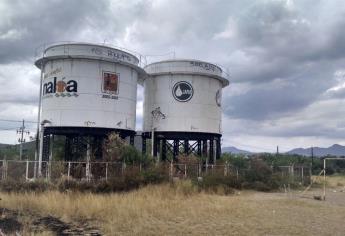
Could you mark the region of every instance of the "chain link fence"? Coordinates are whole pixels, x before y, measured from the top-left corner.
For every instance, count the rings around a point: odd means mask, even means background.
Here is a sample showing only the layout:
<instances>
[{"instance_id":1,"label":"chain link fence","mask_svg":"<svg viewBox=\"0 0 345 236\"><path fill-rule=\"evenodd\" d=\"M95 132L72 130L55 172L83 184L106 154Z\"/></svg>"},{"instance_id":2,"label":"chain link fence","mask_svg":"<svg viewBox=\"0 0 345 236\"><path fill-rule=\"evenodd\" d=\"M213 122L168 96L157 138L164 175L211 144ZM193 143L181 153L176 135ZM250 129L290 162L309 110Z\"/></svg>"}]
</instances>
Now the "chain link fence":
<instances>
[{"instance_id":1,"label":"chain link fence","mask_svg":"<svg viewBox=\"0 0 345 236\"><path fill-rule=\"evenodd\" d=\"M151 168L151 166L144 166L140 164L127 165L120 162L99 162L53 161L49 162L43 161L42 166L41 176L38 176L38 161L33 161L0 160L0 176L1 180L6 180L31 181L39 177L49 181L64 178L85 181L102 181L117 178L126 175L127 173L138 174ZM247 169L239 169L229 164L215 165L164 163L160 165L166 174L171 178L187 179L188 178L198 178L207 175L230 176L236 176L237 179L246 174ZM297 165L285 166L271 167L273 173L277 173L284 177L288 178L292 181L300 182L302 184L309 184L311 179L311 170L309 166Z\"/></svg>"}]
</instances>

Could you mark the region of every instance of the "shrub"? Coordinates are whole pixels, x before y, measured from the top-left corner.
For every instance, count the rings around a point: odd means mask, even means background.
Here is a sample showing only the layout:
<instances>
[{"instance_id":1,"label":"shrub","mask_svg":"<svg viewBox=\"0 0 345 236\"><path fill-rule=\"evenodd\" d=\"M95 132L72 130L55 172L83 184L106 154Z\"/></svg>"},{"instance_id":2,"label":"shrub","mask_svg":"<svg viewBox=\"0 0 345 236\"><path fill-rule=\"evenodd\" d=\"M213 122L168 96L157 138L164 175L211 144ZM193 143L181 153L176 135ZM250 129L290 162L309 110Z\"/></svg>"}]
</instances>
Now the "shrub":
<instances>
[{"instance_id":1,"label":"shrub","mask_svg":"<svg viewBox=\"0 0 345 236\"><path fill-rule=\"evenodd\" d=\"M42 180L38 180L30 182L10 180L12 179L4 181L0 181L0 190L4 192L42 192L48 190L54 189L54 186L50 183L46 181Z\"/></svg>"},{"instance_id":2,"label":"shrub","mask_svg":"<svg viewBox=\"0 0 345 236\"><path fill-rule=\"evenodd\" d=\"M272 190L267 184L260 181L257 181L253 182L243 182L242 184L242 188L246 189L250 189L260 191L267 192L271 190Z\"/></svg>"},{"instance_id":3,"label":"shrub","mask_svg":"<svg viewBox=\"0 0 345 236\"><path fill-rule=\"evenodd\" d=\"M245 172L245 181L250 182L255 182L257 181L267 183L270 179L272 175L272 171L270 167L264 162L261 160L257 158L254 158L250 160L250 166L249 170Z\"/></svg>"},{"instance_id":4,"label":"shrub","mask_svg":"<svg viewBox=\"0 0 345 236\"><path fill-rule=\"evenodd\" d=\"M149 169L142 172L141 175L143 178L143 182L146 184L157 184L161 183L165 181L168 181L168 177L165 171L164 166L160 166L162 167L152 167Z\"/></svg>"},{"instance_id":5,"label":"shrub","mask_svg":"<svg viewBox=\"0 0 345 236\"><path fill-rule=\"evenodd\" d=\"M234 176L228 176L218 175L212 174L214 175L207 175L202 178L202 180L194 180L194 184L199 188L199 191L203 190L204 191L211 193L225 194L225 195L234 193L234 188L240 188L240 181Z\"/></svg>"}]
</instances>

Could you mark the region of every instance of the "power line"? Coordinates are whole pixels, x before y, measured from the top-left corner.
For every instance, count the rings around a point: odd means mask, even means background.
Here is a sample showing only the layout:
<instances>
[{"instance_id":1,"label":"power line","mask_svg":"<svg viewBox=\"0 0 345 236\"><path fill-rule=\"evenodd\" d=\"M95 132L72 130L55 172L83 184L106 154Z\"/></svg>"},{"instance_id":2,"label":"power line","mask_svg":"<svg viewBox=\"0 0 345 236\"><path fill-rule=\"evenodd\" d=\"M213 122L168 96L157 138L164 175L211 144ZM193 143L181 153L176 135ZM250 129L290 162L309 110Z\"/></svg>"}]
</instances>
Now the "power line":
<instances>
[{"instance_id":1,"label":"power line","mask_svg":"<svg viewBox=\"0 0 345 236\"><path fill-rule=\"evenodd\" d=\"M21 123L22 121L23 120L19 120L7 119L0 119L0 121L7 122L12 122ZM38 123L35 121L29 121L25 120L25 122L30 123Z\"/></svg>"},{"instance_id":2,"label":"power line","mask_svg":"<svg viewBox=\"0 0 345 236\"><path fill-rule=\"evenodd\" d=\"M18 129L13 127L11 128L0 128L0 131L9 131L13 130L14 131Z\"/></svg>"}]
</instances>

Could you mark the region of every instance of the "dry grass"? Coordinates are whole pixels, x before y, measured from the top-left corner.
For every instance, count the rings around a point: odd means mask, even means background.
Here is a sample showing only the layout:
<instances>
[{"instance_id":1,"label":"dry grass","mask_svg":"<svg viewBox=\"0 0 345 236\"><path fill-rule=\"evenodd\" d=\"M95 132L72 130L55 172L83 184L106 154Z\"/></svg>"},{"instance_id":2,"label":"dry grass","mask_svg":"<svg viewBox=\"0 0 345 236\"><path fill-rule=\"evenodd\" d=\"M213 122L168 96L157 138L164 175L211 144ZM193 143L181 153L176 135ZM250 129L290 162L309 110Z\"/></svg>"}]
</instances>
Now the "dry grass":
<instances>
[{"instance_id":1,"label":"dry grass","mask_svg":"<svg viewBox=\"0 0 345 236\"><path fill-rule=\"evenodd\" d=\"M23 194L1 194L1 206L22 211L31 211L44 215L50 214L61 218L67 221L71 221L83 219L92 219L95 225L101 228L106 235L238 235L342 235L345 231L344 221L345 217L345 204L341 206L331 203L293 197L278 193L262 193L246 191L229 196L213 195L202 193L198 193L192 189L190 182L184 182L174 187L168 185L150 186L129 193L104 195L50 192L38 194L31 193ZM345 192L342 196L345 202Z\"/></svg>"}]
</instances>

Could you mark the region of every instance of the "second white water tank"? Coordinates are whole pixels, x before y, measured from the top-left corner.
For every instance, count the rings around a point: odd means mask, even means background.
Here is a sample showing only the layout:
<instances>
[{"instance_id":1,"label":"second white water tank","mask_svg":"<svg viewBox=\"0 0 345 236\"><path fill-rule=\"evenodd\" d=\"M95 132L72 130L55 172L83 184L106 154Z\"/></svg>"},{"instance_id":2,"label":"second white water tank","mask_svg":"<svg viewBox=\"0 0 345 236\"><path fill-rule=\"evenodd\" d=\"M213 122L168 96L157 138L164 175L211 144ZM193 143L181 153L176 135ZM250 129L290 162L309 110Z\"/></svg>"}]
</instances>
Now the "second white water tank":
<instances>
[{"instance_id":1,"label":"second white water tank","mask_svg":"<svg viewBox=\"0 0 345 236\"><path fill-rule=\"evenodd\" d=\"M144 88L144 105L143 128L143 132L150 132L153 128L157 132L201 132L206 133L221 134L221 122L222 110L221 106L222 94L222 89L230 83L224 76L221 68L213 64L207 62L196 60L169 60L167 61L162 61L150 64L144 68L148 76L143 82Z\"/></svg>"}]
</instances>

